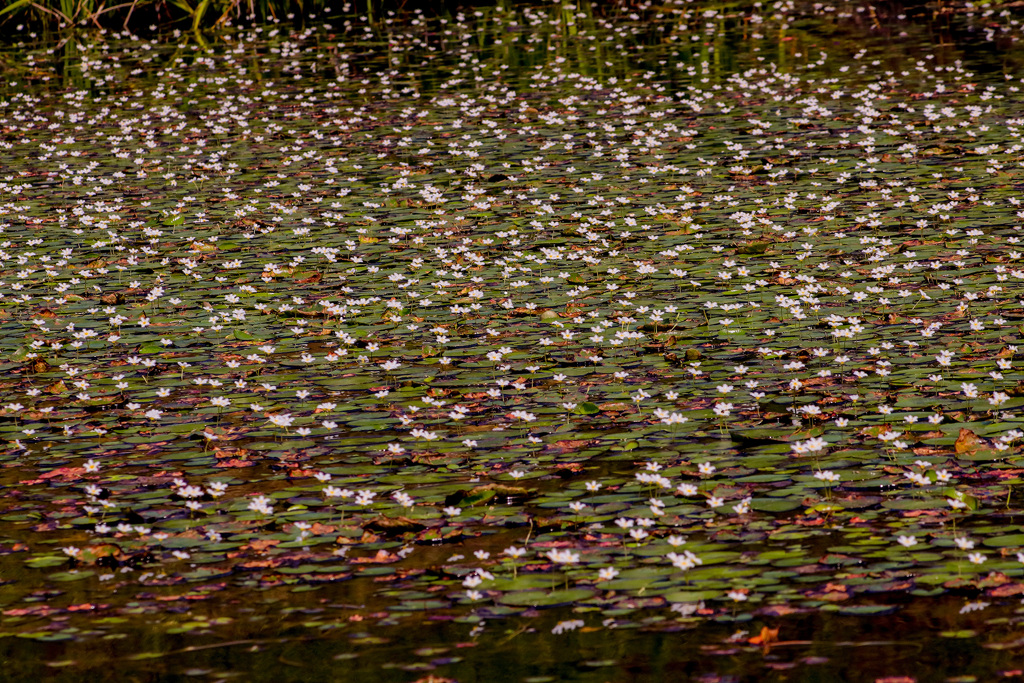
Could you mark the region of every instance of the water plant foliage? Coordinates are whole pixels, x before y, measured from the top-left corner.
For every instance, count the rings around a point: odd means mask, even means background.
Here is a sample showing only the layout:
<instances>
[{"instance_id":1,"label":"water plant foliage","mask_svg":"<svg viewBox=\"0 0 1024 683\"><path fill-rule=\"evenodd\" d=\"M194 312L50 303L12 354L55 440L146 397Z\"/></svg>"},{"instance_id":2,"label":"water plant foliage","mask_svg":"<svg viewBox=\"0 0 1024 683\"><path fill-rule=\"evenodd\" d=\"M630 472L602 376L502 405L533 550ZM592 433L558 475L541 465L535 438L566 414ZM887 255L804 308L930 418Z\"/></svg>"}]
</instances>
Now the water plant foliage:
<instances>
[{"instance_id":1,"label":"water plant foliage","mask_svg":"<svg viewBox=\"0 0 1024 683\"><path fill-rule=\"evenodd\" d=\"M825 667L831 659L802 650L795 623L943 614L943 637L972 643L994 672L1021 643L1013 607L1024 593L1022 328L1021 170L1024 148L1017 14L964 6L941 24L894 23L884 29L854 7L669 5L601 14L576 8L480 8L445 17L339 15L303 29L280 25L158 37L100 31L55 45L29 41L3 54L0 94L0 459L4 463L0 509L0 643L53 643L68 656L24 664L79 675L99 643L131 642L133 661L180 674L178 654L201 643L340 642L346 663L353 647L383 647L383 633L434 621L448 629L413 659L388 660L398 676L458 668L450 643L507 645L502 629L523 623L522 647L560 647L558 638L606 638L642 626L650 639L681 630L717 634L713 653L758 659L787 642L794 666ZM580 656L597 676L618 659ZM926 31L943 29L950 42L931 46ZM384 680L377 664L361 670L368 680ZM983 50L957 48L966 34Z\"/></svg>"}]
</instances>

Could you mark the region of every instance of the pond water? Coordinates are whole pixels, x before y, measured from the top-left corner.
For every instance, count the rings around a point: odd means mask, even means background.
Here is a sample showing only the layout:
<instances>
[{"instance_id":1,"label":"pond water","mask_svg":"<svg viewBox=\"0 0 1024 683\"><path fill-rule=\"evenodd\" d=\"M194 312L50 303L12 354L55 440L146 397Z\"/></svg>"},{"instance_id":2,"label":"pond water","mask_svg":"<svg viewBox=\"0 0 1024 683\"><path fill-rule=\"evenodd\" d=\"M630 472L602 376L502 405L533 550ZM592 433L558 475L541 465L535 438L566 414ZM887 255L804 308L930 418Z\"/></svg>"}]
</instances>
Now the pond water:
<instances>
[{"instance_id":1,"label":"pond water","mask_svg":"<svg viewBox=\"0 0 1024 683\"><path fill-rule=\"evenodd\" d=\"M672 3L629 7L499 5L446 15L342 13L208 34L95 31L61 37L26 35L0 52L0 645L8 679L488 681L734 680L967 681L1018 677L1024 588L1022 321L1022 27L1017 8L963 4L890 9L784 2L770 4Z\"/></svg>"}]
</instances>

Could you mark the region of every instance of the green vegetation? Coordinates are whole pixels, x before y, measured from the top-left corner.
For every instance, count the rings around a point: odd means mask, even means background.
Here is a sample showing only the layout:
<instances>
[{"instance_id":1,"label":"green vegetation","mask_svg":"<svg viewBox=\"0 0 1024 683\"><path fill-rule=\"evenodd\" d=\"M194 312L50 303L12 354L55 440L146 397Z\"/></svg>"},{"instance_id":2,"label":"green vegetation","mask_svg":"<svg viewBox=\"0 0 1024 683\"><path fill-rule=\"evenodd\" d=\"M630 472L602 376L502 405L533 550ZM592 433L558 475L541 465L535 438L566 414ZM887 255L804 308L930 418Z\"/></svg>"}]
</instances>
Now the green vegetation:
<instances>
[{"instance_id":1,"label":"green vegetation","mask_svg":"<svg viewBox=\"0 0 1024 683\"><path fill-rule=\"evenodd\" d=\"M480 8L435 18L415 11L389 22L354 13L304 28L285 23L141 37L130 31L90 30L62 42L24 40L0 56L0 487L0 641L10 677L83 679L110 666L142 676L334 680L343 666L348 680L534 680L634 678L636 655L658 681L672 671L770 680L776 672L834 681L910 675L991 679L1014 666L1024 585L1021 478L1024 467L1022 152L1020 19L1009 10L960 6L933 22L882 24L856 8L777 4L770 8L677 4L640 9Z\"/></svg>"},{"instance_id":2,"label":"green vegetation","mask_svg":"<svg viewBox=\"0 0 1024 683\"><path fill-rule=\"evenodd\" d=\"M247 22L277 20L308 14L311 18L319 15L325 7L323 0L134 0L110 3L99 0L11 0L0 11L0 16L8 21L6 28L11 29L11 21L26 22L30 25L62 30L77 26L130 28L155 23L187 24L194 30L209 27L223 27L240 20ZM366 7L371 13L374 9L372 0Z\"/></svg>"}]
</instances>

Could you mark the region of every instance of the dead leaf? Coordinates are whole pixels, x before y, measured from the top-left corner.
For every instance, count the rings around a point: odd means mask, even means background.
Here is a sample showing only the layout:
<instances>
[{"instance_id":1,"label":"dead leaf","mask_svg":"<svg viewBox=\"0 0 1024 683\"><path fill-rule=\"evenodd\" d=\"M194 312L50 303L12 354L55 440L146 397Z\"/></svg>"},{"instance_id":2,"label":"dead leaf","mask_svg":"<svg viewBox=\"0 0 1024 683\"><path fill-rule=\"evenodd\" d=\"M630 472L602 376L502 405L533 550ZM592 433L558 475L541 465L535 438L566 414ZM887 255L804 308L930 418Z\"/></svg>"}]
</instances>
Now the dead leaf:
<instances>
[{"instance_id":1,"label":"dead leaf","mask_svg":"<svg viewBox=\"0 0 1024 683\"><path fill-rule=\"evenodd\" d=\"M401 558L396 554L392 554L381 548L373 557L366 557L352 558L350 561L354 563L380 564L397 562Z\"/></svg>"},{"instance_id":2,"label":"dead leaf","mask_svg":"<svg viewBox=\"0 0 1024 683\"><path fill-rule=\"evenodd\" d=\"M980 438L975 433L970 430L965 428L961 428L958 437L955 442L955 450L957 454L961 454L973 455L983 446Z\"/></svg>"},{"instance_id":3,"label":"dead leaf","mask_svg":"<svg viewBox=\"0 0 1024 683\"><path fill-rule=\"evenodd\" d=\"M996 597L1007 597L1024 593L1024 584L1014 583L1009 583L993 588L987 592L989 596Z\"/></svg>"},{"instance_id":4,"label":"dead leaf","mask_svg":"<svg viewBox=\"0 0 1024 683\"><path fill-rule=\"evenodd\" d=\"M250 549L258 552L262 552L270 548L279 544L280 540L268 539L256 539L241 547L243 550Z\"/></svg>"},{"instance_id":5,"label":"dead leaf","mask_svg":"<svg viewBox=\"0 0 1024 683\"><path fill-rule=\"evenodd\" d=\"M771 644L779 641L779 628L771 629L766 626L761 628L760 635L751 638L747 641L751 644L761 645L764 652L767 653L770 651Z\"/></svg>"}]
</instances>

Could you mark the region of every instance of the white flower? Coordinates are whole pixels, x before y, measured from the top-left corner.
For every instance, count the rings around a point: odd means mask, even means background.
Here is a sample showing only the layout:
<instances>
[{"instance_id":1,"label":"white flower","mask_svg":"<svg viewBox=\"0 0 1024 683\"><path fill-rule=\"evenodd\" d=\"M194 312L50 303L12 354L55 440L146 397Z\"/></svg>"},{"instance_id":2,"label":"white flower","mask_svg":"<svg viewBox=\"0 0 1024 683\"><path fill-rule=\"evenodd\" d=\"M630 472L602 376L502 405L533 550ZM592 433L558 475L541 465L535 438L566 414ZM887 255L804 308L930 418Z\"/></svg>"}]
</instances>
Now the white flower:
<instances>
[{"instance_id":1,"label":"white flower","mask_svg":"<svg viewBox=\"0 0 1024 683\"><path fill-rule=\"evenodd\" d=\"M673 603L670 610L676 612L682 617L687 617L692 615L705 608L705 603L702 601L698 603Z\"/></svg>"},{"instance_id":2,"label":"white flower","mask_svg":"<svg viewBox=\"0 0 1024 683\"><path fill-rule=\"evenodd\" d=\"M272 415L268 415L268 420L273 424L280 427L288 427L293 423L294 419L290 414L282 413L283 414Z\"/></svg>"},{"instance_id":3,"label":"white flower","mask_svg":"<svg viewBox=\"0 0 1024 683\"><path fill-rule=\"evenodd\" d=\"M578 562L580 558L579 553L574 553L567 549L551 549L545 553L545 556L549 558L552 562L559 564L572 564Z\"/></svg>"},{"instance_id":4,"label":"white flower","mask_svg":"<svg viewBox=\"0 0 1024 683\"><path fill-rule=\"evenodd\" d=\"M918 542L917 538L913 536L907 535L901 535L897 537L897 542L901 545L908 548L915 546Z\"/></svg>"},{"instance_id":5,"label":"white flower","mask_svg":"<svg viewBox=\"0 0 1024 683\"><path fill-rule=\"evenodd\" d=\"M552 634L560 634L567 631L571 631L584 626L584 620L568 620L558 622L552 629Z\"/></svg>"},{"instance_id":6,"label":"white flower","mask_svg":"<svg viewBox=\"0 0 1024 683\"><path fill-rule=\"evenodd\" d=\"M687 550L680 554L673 552L666 553L666 558L670 560L673 565L682 570L687 570L703 563L693 552Z\"/></svg>"},{"instance_id":7,"label":"white flower","mask_svg":"<svg viewBox=\"0 0 1024 683\"><path fill-rule=\"evenodd\" d=\"M265 496L260 495L251 500L248 506L248 509L265 515L269 515L273 513L272 500Z\"/></svg>"},{"instance_id":8,"label":"white flower","mask_svg":"<svg viewBox=\"0 0 1024 683\"><path fill-rule=\"evenodd\" d=\"M977 611L983 610L988 607L991 603L979 601L977 602L969 602L964 605L961 609L959 613L961 614L965 614Z\"/></svg>"}]
</instances>

